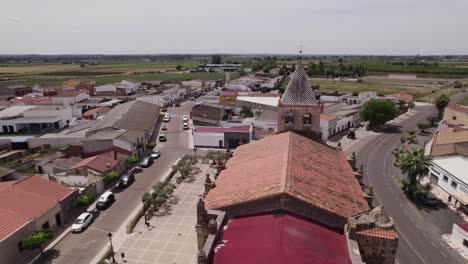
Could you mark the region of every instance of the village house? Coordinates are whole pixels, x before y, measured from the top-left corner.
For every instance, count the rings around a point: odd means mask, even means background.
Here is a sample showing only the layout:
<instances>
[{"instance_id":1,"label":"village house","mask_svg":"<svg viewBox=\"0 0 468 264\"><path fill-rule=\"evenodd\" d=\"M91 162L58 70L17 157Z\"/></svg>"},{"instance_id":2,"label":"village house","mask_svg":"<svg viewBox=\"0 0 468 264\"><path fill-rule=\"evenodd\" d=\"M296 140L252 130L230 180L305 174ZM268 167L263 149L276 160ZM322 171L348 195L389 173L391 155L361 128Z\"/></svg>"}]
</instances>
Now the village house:
<instances>
[{"instance_id":1,"label":"village house","mask_svg":"<svg viewBox=\"0 0 468 264\"><path fill-rule=\"evenodd\" d=\"M464 106L455 104L450 104L445 108L442 123L449 126L468 126L468 106Z\"/></svg>"},{"instance_id":2,"label":"village house","mask_svg":"<svg viewBox=\"0 0 468 264\"><path fill-rule=\"evenodd\" d=\"M193 107L192 112L193 119L194 125L200 125L217 126L221 120L223 120L226 114L226 107L222 105L208 103L204 103L201 105Z\"/></svg>"},{"instance_id":3,"label":"village house","mask_svg":"<svg viewBox=\"0 0 468 264\"><path fill-rule=\"evenodd\" d=\"M5 133L40 133L61 130L71 122L72 118L72 111L70 107L56 106L13 106L4 110L0 111L0 132Z\"/></svg>"},{"instance_id":4,"label":"village house","mask_svg":"<svg viewBox=\"0 0 468 264\"><path fill-rule=\"evenodd\" d=\"M63 226L64 222L68 220L72 216L68 213L73 212L73 204L78 194L78 190L74 190L38 176L30 176L23 179L15 181L0 182L0 217L2 220L0 224L0 255L2 256L2 263L28 263L38 253L27 250L21 246L22 240L28 237L34 231L42 229L50 229L55 236L58 228Z\"/></svg>"},{"instance_id":5,"label":"village house","mask_svg":"<svg viewBox=\"0 0 468 264\"><path fill-rule=\"evenodd\" d=\"M193 129L193 143L195 147L216 148L235 148L241 144L249 143L253 138L253 126L249 125L239 125L241 126L223 127L201 126L195 126Z\"/></svg>"},{"instance_id":6,"label":"village house","mask_svg":"<svg viewBox=\"0 0 468 264\"><path fill-rule=\"evenodd\" d=\"M89 91L86 89L82 89L80 90L62 90L58 91L56 96L51 97L53 105L60 105L67 106L74 105L87 99L90 98Z\"/></svg>"}]
</instances>

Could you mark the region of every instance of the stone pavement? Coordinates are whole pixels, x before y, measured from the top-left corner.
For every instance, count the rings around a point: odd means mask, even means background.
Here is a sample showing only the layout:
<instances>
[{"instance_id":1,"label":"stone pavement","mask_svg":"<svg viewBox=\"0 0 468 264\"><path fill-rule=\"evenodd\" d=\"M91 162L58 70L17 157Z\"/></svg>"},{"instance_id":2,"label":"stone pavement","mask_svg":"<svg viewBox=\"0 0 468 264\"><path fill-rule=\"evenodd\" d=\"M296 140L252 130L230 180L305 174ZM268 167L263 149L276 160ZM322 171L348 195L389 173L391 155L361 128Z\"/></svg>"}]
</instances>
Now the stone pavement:
<instances>
[{"instance_id":1,"label":"stone pavement","mask_svg":"<svg viewBox=\"0 0 468 264\"><path fill-rule=\"evenodd\" d=\"M139 221L135 228L133 233L128 235L120 248L116 248L116 260L122 264L121 252L124 252L128 264L185 264L196 263L197 241L195 229L196 219L196 207L199 196L204 190L205 175L209 172L213 181L215 170L208 165L199 163L200 170L189 177L179 184L175 190L172 198L168 204L170 208L167 213L160 216L151 217L149 230L146 228L143 218ZM173 180L180 175L175 174Z\"/></svg>"}]
</instances>

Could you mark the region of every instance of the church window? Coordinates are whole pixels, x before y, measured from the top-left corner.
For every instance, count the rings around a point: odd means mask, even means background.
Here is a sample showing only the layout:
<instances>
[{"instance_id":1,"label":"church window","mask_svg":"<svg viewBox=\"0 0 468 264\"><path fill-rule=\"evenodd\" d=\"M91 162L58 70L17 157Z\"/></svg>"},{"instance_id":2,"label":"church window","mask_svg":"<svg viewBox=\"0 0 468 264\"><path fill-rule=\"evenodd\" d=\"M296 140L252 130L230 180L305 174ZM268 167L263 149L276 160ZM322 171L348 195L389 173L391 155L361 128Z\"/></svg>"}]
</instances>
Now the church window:
<instances>
[{"instance_id":1,"label":"church window","mask_svg":"<svg viewBox=\"0 0 468 264\"><path fill-rule=\"evenodd\" d=\"M285 123L287 124L292 123L290 124L294 123L294 114L291 112L287 113L286 112L285 119Z\"/></svg>"},{"instance_id":2,"label":"church window","mask_svg":"<svg viewBox=\"0 0 468 264\"><path fill-rule=\"evenodd\" d=\"M311 114L305 114L303 117L303 124L307 124L308 125L312 124L312 118Z\"/></svg>"}]
</instances>

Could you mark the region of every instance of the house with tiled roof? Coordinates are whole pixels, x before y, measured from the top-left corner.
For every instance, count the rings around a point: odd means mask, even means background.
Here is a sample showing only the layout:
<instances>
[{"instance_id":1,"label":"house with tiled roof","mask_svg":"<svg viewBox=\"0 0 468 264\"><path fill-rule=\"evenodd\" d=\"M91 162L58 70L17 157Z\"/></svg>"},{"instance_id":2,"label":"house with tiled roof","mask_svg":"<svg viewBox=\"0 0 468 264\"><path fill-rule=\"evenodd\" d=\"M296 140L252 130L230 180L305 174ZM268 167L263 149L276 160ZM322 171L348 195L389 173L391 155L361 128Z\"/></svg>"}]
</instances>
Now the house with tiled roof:
<instances>
[{"instance_id":1,"label":"house with tiled roof","mask_svg":"<svg viewBox=\"0 0 468 264\"><path fill-rule=\"evenodd\" d=\"M70 217L69 213L78 194L77 191L37 176L32 176L16 181L0 182L0 254L2 263L28 263L32 254L23 254L24 249L21 246L21 241L27 237L36 230L43 229L50 229L53 233Z\"/></svg>"},{"instance_id":2,"label":"house with tiled roof","mask_svg":"<svg viewBox=\"0 0 468 264\"><path fill-rule=\"evenodd\" d=\"M316 98L316 95L310 84L302 63L299 63L296 67L295 71L292 73L287 87L278 104L278 118L277 131L282 132L288 130L295 131L310 136L318 136L320 133L320 117L321 107Z\"/></svg>"},{"instance_id":3,"label":"house with tiled roof","mask_svg":"<svg viewBox=\"0 0 468 264\"><path fill-rule=\"evenodd\" d=\"M464 106L455 104L450 104L445 108L444 112L443 121L441 121L449 126L468 126L468 106Z\"/></svg>"}]
</instances>

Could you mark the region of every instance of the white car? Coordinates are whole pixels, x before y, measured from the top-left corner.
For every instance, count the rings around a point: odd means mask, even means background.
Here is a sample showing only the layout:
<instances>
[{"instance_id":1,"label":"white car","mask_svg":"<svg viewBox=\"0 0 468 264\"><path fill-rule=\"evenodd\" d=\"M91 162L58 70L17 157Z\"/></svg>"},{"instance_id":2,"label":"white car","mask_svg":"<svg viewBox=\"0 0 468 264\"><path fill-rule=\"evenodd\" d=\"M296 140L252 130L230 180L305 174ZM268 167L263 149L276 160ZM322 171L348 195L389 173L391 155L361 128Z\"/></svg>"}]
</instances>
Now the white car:
<instances>
[{"instance_id":1,"label":"white car","mask_svg":"<svg viewBox=\"0 0 468 264\"><path fill-rule=\"evenodd\" d=\"M163 122L169 122L170 121L170 117L165 116L163 119Z\"/></svg>"},{"instance_id":2,"label":"white car","mask_svg":"<svg viewBox=\"0 0 468 264\"><path fill-rule=\"evenodd\" d=\"M169 113L166 113L164 117L166 117L170 118L171 117Z\"/></svg>"},{"instance_id":3,"label":"white car","mask_svg":"<svg viewBox=\"0 0 468 264\"><path fill-rule=\"evenodd\" d=\"M184 130L188 130L189 128L189 124L186 122L183 123L183 128Z\"/></svg>"},{"instance_id":4,"label":"white car","mask_svg":"<svg viewBox=\"0 0 468 264\"><path fill-rule=\"evenodd\" d=\"M183 122L188 122L189 120L188 116L186 115L184 115L182 119L183 119Z\"/></svg>"},{"instance_id":5,"label":"white car","mask_svg":"<svg viewBox=\"0 0 468 264\"><path fill-rule=\"evenodd\" d=\"M153 154L152 152L151 156L154 160L155 159L159 158L161 156L161 152L158 150L153 150Z\"/></svg>"},{"instance_id":6,"label":"white car","mask_svg":"<svg viewBox=\"0 0 468 264\"><path fill-rule=\"evenodd\" d=\"M90 213L85 212L87 213L82 213L75 221L71 227L71 231L74 232L82 232L86 227L90 225L93 219L93 215Z\"/></svg>"}]
</instances>

